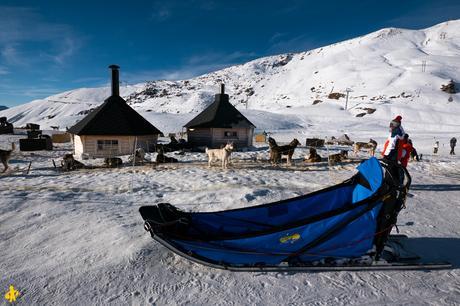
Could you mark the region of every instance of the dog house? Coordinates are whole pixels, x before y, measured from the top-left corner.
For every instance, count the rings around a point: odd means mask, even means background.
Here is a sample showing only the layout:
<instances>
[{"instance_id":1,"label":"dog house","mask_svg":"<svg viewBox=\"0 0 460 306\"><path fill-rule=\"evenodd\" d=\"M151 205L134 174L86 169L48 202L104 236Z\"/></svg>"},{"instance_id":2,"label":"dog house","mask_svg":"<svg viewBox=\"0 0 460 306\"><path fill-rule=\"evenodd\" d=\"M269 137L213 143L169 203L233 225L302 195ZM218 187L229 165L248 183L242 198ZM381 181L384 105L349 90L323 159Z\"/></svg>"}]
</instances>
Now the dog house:
<instances>
[{"instance_id":1,"label":"dog house","mask_svg":"<svg viewBox=\"0 0 460 306\"><path fill-rule=\"evenodd\" d=\"M124 155L132 154L136 148L142 148L149 152L156 144L158 137L162 133L154 126L127 104L125 100L119 95L119 67L115 65L108 66L112 72L112 92L110 97L105 100L103 104L91 112L67 131L72 134L74 145L74 152L76 156L84 158L90 158L101 157L105 158Z\"/></svg>"},{"instance_id":2,"label":"dog house","mask_svg":"<svg viewBox=\"0 0 460 306\"><path fill-rule=\"evenodd\" d=\"M224 93L225 88L223 83L221 86L221 93L215 95L215 101L189 122L185 126L187 131L188 141L192 146L206 146L210 148L218 148L232 141L237 148L252 146L255 126L229 102L229 95Z\"/></svg>"}]
</instances>

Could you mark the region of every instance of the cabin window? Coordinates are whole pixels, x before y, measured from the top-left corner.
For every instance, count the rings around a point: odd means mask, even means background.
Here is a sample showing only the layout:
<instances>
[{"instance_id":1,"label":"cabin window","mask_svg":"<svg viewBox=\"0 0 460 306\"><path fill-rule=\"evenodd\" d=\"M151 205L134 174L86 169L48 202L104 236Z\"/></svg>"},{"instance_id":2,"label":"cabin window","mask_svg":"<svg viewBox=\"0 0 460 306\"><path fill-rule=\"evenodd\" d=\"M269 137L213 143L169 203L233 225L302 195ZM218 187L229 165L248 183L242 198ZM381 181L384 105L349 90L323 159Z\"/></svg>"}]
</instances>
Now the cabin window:
<instances>
[{"instance_id":1,"label":"cabin window","mask_svg":"<svg viewBox=\"0 0 460 306\"><path fill-rule=\"evenodd\" d=\"M238 138L238 135L236 131L225 131L224 133L224 137L227 138Z\"/></svg>"},{"instance_id":2,"label":"cabin window","mask_svg":"<svg viewBox=\"0 0 460 306\"><path fill-rule=\"evenodd\" d=\"M97 140L97 150L100 151L118 151L118 140Z\"/></svg>"}]
</instances>

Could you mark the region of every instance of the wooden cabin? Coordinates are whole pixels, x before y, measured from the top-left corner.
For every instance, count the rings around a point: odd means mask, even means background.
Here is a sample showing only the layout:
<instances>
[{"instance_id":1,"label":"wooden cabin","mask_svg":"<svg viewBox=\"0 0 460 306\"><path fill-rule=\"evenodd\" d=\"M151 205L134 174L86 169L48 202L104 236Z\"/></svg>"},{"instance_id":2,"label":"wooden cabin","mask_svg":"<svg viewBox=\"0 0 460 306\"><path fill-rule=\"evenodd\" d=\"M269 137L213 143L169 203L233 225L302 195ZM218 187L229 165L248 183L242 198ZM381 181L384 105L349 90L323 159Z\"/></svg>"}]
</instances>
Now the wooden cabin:
<instances>
[{"instance_id":1,"label":"wooden cabin","mask_svg":"<svg viewBox=\"0 0 460 306\"><path fill-rule=\"evenodd\" d=\"M205 146L211 148L219 148L229 142L233 142L236 148L252 146L255 126L232 105L229 101L229 95L224 93L224 84L221 84L221 94L216 94L214 102L189 122L185 126L187 133L188 142L194 146Z\"/></svg>"},{"instance_id":2,"label":"wooden cabin","mask_svg":"<svg viewBox=\"0 0 460 306\"><path fill-rule=\"evenodd\" d=\"M72 134L74 145L74 153L76 157L86 158L111 157L132 154L136 148L142 148L149 152L155 145L161 132L142 116L129 106L126 102L119 94L119 67L113 64L109 67L112 71L112 93L110 97L105 100L103 104L91 112L79 122L70 128L68 132Z\"/></svg>"}]
</instances>

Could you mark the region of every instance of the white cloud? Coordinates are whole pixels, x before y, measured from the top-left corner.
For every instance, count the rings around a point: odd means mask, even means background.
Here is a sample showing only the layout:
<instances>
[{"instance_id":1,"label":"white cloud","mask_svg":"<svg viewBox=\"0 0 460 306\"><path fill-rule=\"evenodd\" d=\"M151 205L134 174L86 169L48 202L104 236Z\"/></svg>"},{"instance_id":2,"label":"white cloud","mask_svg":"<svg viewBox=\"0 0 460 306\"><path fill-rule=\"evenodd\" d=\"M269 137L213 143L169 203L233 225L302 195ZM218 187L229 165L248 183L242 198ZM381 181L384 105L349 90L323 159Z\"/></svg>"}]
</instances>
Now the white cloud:
<instances>
[{"instance_id":1,"label":"white cloud","mask_svg":"<svg viewBox=\"0 0 460 306\"><path fill-rule=\"evenodd\" d=\"M173 17L184 16L191 9L199 9L203 11L215 11L218 7L218 3L213 0L199 0L177 1L163 1L157 0L152 3L152 8L151 19L159 23L163 22Z\"/></svg>"},{"instance_id":2,"label":"white cloud","mask_svg":"<svg viewBox=\"0 0 460 306\"><path fill-rule=\"evenodd\" d=\"M141 82L156 80L180 80L192 78L203 74L219 70L227 67L246 62L257 56L257 54L253 52L248 52L237 51L230 53L212 52L208 52L200 54L196 54L187 59L181 67L169 69L152 70L148 70L122 73L122 81L126 81L131 84Z\"/></svg>"},{"instance_id":3,"label":"white cloud","mask_svg":"<svg viewBox=\"0 0 460 306\"><path fill-rule=\"evenodd\" d=\"M281 34L275 33L270 39L269 41L271 45L268 50L269 53L279 53L298 52L310 50L317 47L318 45L314 40L310 38L306 35L300 35L295 37L289 38L285 34Z\"/></svg>"},{"instance_id":4,"label":"white cloud","mask_svg":"<svg viewBox=\"0 0 460 306\"><path fill-rule=\"evenodd\" d=\"M61 88L52 87L32 86L17 86L9 84L2 84L0 87L0 94L9 95L13 95L31 98L35 98L38 96L45 97L54 94L58 92L62 92L64 90Z\"/></svg>"},{"instance_id":5,"label":"white cloud","mask_svg":"<svg viewBox=\"0 0 460 306\"><path fill-rule=\"evenodd\" d=\"M24 7L0 6L0 53L3 61L9 65L28 65L42 61L50 61L55 64L63 65L68 58L72 56L81 45L81 40L68 25L49 22L42 17L36 9ZM36 43L36 49L30 49Z\"/></svg>"},{"instance_id":6,"label":"white cloud","mask_svg":"<svg viewBox=\"0 0 460 306\"><path fill-rule=\"evenodd\" d=\"M22 65L23 63L15 45L6 45L2 48L0 53L5 63L11 65Z\"/></svg>"},{"instance_id":7,"label":"white cloud","mask_svg":"<svg viewBox=\"0 0 460 306\"><path fill-rule=\"evenodd\" d=\"M9 70L7 68L0 66L0 75L5 75L9 74Z\"/></svg>"},{"instance_id":8,"label":"white cloud","mask_svg":"<svg viewBox=\"0 0 460 306\"><path fill-rule=\"evenodd\" d=\"M151 15L151 19L157 22L162 22L168 19L172 16L173 6L174 8L174 3L172 2L154 1L152 6L153 6L152 12Z\"/></svg>"}]
</instances>

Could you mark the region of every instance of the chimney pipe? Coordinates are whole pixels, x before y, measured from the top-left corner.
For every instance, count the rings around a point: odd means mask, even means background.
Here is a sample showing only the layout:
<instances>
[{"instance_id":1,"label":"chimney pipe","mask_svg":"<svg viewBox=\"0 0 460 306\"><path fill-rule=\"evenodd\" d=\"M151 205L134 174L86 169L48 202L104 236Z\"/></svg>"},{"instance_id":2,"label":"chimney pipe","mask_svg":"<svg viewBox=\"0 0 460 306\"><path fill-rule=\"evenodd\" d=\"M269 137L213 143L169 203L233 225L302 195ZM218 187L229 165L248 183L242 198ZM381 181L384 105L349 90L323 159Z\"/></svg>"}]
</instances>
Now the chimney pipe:
<instances>
[{"instance_id":1,"label":"chimney pipe","mask_svg":"<svg viewBox=\"0 0 460 306\"><path fill-rule=\"evenodd\" d=\"M111 95L114 96L119 96L119 69L120 67L116 65L110 65L109 67L111 70Z\"/></svg>"},{"instance_id":2,"label":"chimney pipe","mask_svg":"<svg viewBox=\"0 0 460 306\"><path fill-rule=\"evenodd\" d=\"M216 94L215 97L215 102L229 102L229 95L227 94L225 94L225 84L222 83L221 85L221 89L220 93Z\"/></svg>"}]
</instances>

